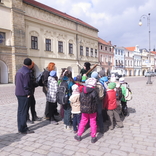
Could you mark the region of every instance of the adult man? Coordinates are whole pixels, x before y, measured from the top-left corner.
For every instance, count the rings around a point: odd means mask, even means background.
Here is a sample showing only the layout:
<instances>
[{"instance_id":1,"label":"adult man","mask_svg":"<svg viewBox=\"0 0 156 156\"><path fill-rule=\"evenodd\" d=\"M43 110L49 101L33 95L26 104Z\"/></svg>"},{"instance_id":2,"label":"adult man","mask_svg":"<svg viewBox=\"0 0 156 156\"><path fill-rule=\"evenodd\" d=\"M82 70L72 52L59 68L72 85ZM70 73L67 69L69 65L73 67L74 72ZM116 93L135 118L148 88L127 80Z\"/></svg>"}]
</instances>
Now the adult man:
<instances>
[{"instance_id":1,"label":"adult man","mask_svg":"<svg viewBox=\"0 0 156 156\"><path fill-rule=\"evenodd\" d=\"M27 134L34 133L34 131L29 130L26 123L27 121L28 108L30 100L30 96L32 96L32 89L31 74L30 70L32 62L33 61L29 58L26 58L23 63L24 64L17 72L15 78L15 83L16 87L15 90L15 94L17 98L18 102L18 108L17 117L18 129L19 133L23 134Z\"/></svg>"}]
</instances>

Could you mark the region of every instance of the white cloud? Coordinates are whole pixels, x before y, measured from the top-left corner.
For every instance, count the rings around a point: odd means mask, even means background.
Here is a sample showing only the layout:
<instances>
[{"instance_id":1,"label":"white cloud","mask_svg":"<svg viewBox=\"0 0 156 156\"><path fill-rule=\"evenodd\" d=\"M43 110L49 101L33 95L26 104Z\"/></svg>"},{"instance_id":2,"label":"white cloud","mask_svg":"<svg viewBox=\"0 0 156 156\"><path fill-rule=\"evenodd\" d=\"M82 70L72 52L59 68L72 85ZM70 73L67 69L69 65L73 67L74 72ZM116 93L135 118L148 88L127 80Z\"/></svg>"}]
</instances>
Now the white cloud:
<instances>
[{"instance_id":1,"label":"white cloud","mask_svg":"<svg viewBox=\"0 0 156 156\"><path fill-rule=\"evenodd\" d=\"M140 45L140 48L144 48L144 47L148 49L149 42L148 35L148 31L147 20L143 18L143 25L139 28L138 24L140 17L144 14L148 15L149 11L151 14L150 18L151 40L151 49L153 49L156 41L156 31L155 27L156 23L156 10L155 12L156 0L115 0L117 1L111 0L57 0L53 1L45 0L36 0L38 1L59 10L84 21L91 25L99 30L99 37L100 37L107 41L112 41L113 44L119 46L127 46L125 47L131 46Z\"/></svg>"}]
</instances>

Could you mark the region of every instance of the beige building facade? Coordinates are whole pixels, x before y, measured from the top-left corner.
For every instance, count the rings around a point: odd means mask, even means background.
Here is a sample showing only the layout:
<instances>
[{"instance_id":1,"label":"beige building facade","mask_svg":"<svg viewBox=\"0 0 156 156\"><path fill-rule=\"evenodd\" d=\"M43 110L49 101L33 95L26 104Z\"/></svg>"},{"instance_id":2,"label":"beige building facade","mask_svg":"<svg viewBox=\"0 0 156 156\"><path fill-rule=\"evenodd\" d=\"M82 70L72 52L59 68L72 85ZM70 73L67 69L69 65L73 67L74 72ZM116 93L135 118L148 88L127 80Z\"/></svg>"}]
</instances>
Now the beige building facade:
<instances>
[{"instance_id":1,"label":"beige building facade","mask_svg":"<svg viewBox=\"0 0 156 156\"><path fill-rule=\"evenodd\" d=\"M14 77L17 70L23 65L23 61L26 57L30 57L34 62L37 75L47 66L49 62L53 62L56 64L56 68L58 75L58 77L61 72L61 68L69 68L73 72L73 76L76 76L80 70L77 64L83 65L86 61L94 64L98 62L98 31L97 29L82 21L59 11L37 2L32 0L2 0L0 4L0 20L4 22L0 22L0 83L7 83L9 82L14 83Z\"/></svg>"}]
</instances>

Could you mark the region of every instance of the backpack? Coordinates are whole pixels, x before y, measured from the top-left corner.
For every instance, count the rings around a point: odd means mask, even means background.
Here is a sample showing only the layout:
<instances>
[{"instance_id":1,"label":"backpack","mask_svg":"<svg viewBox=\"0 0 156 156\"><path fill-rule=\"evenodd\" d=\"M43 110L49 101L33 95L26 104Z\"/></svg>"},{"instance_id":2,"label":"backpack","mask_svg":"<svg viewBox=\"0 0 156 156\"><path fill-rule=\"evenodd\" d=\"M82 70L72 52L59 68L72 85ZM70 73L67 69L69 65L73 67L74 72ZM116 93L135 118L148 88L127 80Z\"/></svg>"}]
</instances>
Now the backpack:
<instances>
[{"instance_id":1,"label":"backpack","mask_svg":"<svg viewBox=\"0 0 156 156\"><path fill-rule=\"evenodd\" d=\"M89 93L84 93L83 90L80 94L80 99L79 97L80 101L80 104L81 102L80 107L80 111L83 113L89 113L87 114L95 113L97 110L97 102L96 100L98 95L96 94L98 94L96 90L95 88L95 90Z\"/></svg>"},{"instance_id":2,"label":"backpack","mask_svg":"<svg viewBox=\"0 0 156 156\"><path fill-rule=\"evenodd\" d=\"M97 82L96 87L95 87L97 92L99 95L99 99L103 99L105 94L105 90L103 85L99 82Z\"/></svg>"},{"instance_id":3,"label":"backpack","mask_svg":"<svg viewBox=\"0 0 156 156\"><path fill-rule=\"evenodd\" d=\"M49 74L50 72L45 69L44 70L42 73L41 82L42 80L43 86L44 86L48 87L47 86Z\"/></svg>"},{"instance_id":4,"label":"backpack","mask_svg":"<svg viewBox=\"0 0 156 156\"><path fill-rule=\"evenodd\" d=\"M56 95L56 100L59 104L64 105L68 103L69 101L69 95L68 86L68 82L65 80L63 80L59 85Z\"/></svg>"},{"instance_id":5,"label":"backpack","mask_svg":"<svg viewBox=\"0 0 156 156\"><path fill-rule=\"evenodd\" d=\"M132 98L132 93L129 87L126 87L126 92L125 99L126 101L130 101Z\"/></svg>"},{"instance_id":6,"label":"backpack","mask_svg":"<svg viewBox=\"0 0 156 156\"><path fill-rule=\"evenodd\" d=\"M125 93L124 97L126 101L130 101L132 98L132 94L131 89L130 89L128 84L126 83L124 84L122 85L124 85L126 89L126 93Z\"/></svg>"},{"instance_id":7,"label":"backpack","mask_svg":"<svg viewBox=\"0 0 156 156\"><path fill-rule=\"evenodd\" d=\"M44 86L43 81L43 72L41 73L40 74L35 80L36 84L39 86Z\"/></svg>"},{"instance_id":8,"label":"backpack","mask_svg":"<svg viewBox=\"0 0 156 156\"><path fill-rule=\"evenodd\" d=\"M116 100L121 100L121 99L123 95L122 96L122 91L121 87L117 87L119 88L116 88Z\"/></svg>"}]
</instances>

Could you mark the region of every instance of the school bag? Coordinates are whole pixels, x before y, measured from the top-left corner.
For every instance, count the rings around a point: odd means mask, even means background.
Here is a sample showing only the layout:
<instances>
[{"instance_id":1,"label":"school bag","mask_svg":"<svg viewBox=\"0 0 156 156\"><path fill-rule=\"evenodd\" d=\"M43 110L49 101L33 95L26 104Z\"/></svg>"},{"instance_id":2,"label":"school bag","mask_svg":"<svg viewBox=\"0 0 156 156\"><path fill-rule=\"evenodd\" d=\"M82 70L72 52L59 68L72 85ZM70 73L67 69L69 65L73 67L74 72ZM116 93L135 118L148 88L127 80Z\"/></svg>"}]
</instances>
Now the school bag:
<instances>
[{"instance_id":1,"label":"school bag","mask_svg":"<svg viewBox=\"0 0 156 156\"><path fill-rule=\"evenodd\" d=\"M95 88L97 92L99 95L99 99L103 99L105 94L105 90L103 85L99 82L98 81Z\"/></svg>"},{"instance_id":2,"label":"school bag","mask_svg":"<svg viewBox=\"0 0 156 156\"><path fill-rule=\"evenodd\" d=\"M121 87L117 87L116 90L116 100L121 100L121 99L123 95L122 96L122 91Z\"/></svg>"},{"instance_id":3,"label":"school bag","mask_svg":"<svg viewBox=\"0 0 156 156\"><path fill-rule=\"evenodd\" d=\"M132 98L132 93L129 87L130 86L126 87L126 91L125 98L126 101L130 101Z\"/></svg>"},{"instance_id":4,"label":"school bag","mask_svg":"<svg viewBox=\"0 0 156 156\"><path fill-rule=\"evenodd\" d=\"M41 73L40 74L36 79L35 81L38 86L44 86L43 81L43 72Z\"/></svg>"},{"instance_id":5,"label":"school bag","mask_svg":"<svg viewBox=\"0 0 156 156\"><path fill-rule=\"evenodd\" d=\"M59 104L64 105L68 103L69 101L69 97L68 82L66 80L62 80L64 81L60 82L56 95L56 100Z\"/></svg>"},{"instance_id":6,"label":"school bag","mask_svg":"<svg viewBox=\"0 0 156 156\"><path fill-rule=\"evenodd\" d=\"M126 101L130 101L132 98L132 92L128 84L129 83L123 83L125 84L121 84L126 88L126 92L124 96L124 97Z\"/></svg>"}]
</instances>

